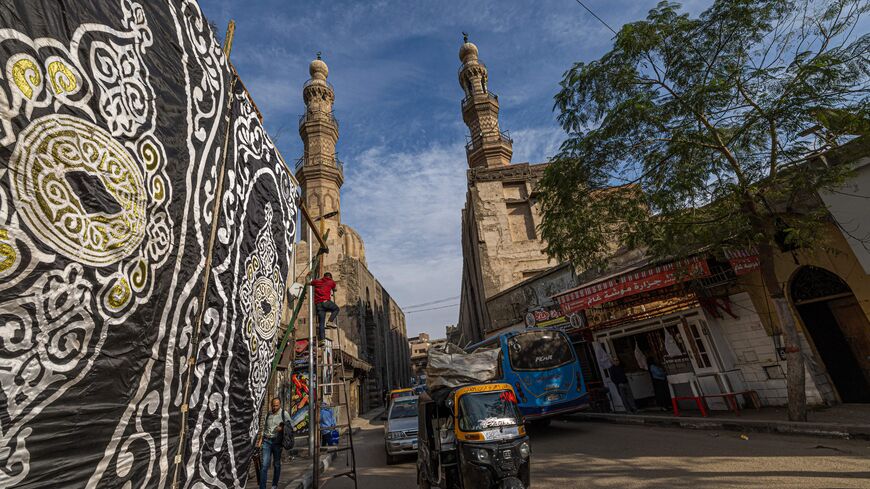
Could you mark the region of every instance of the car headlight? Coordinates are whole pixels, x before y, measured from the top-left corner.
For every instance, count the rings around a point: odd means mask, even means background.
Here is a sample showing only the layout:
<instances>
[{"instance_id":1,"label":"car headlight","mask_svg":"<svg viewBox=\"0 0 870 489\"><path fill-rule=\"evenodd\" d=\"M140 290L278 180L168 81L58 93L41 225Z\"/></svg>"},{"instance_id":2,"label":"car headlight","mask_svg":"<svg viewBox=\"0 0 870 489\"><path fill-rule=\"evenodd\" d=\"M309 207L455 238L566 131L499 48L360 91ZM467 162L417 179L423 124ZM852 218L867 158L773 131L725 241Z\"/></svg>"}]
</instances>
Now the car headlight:
<instances>
[{"instance_id":1,"label":"car headlight","mask_svg":"<svg viewBox=\"0 0 870 489\"><path fill-rule=\"evenodd\" d=\"M479 462L486 463L490 461L490 455L488 450L479 448L470 448L470 454L473 461L477 461Z\"/></svg>"},{"instance_id":2,"label":"car headlight","mask_svg":"<svg viewBox=\"0 0 870 489\"><path fill-rule=\"evenodd\" d=\"M530 448L527 442L524 442L520 445L519 450L520 453L523 458L528 458L530 454Z\"/></svg>"},{"instance_id":3,"label":"car headlight","mask_svg":"<svg viewBox=\"0 0 870 489\"><path fill-rule=\"evenodd\" d=\"M389 440L394 440L403 438L403 432L402 432L396 431L398 432L389 432L387 436L388 441Z\"/></svg>"}]
</instances>

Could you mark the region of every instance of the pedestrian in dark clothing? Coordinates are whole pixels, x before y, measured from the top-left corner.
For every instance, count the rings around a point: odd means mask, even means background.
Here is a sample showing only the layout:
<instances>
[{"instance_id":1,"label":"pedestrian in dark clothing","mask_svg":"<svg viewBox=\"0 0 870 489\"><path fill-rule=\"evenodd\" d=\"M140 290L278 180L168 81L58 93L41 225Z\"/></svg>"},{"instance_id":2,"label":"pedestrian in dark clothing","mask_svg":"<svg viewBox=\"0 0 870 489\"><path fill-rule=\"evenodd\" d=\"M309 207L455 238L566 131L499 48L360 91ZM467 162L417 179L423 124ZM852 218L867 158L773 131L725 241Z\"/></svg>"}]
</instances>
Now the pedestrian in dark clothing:
<instances>
[{"instance_id":1,"label":"pedestrian in dark clothing","mask_svg":"<svg viewBox=\"0 0 870 489\"><path fill-rule=\"evenodd\" d=\"M331 273L327 272L319 279L312 280L311 284L314 288L314 299L316 311L318 318L318 333L321 340L326 338L325 327L335 327L335 321L339 313L340 309L332 300L332 294L337 288L337 284L333 281ZM331 313L327 323L326 316L327 312Z\"/></svg>"},{"instance_id":2,"label":"pedestrian in dark clothing","mask_svg":"<svg viewBox=\"0 0 870 489\"><path fill-rule=\"evenodd\" d=\"M637 411L635 402L627 378L618 358L614 357L612 360L613 365L609 369L608 368L611 380L616 386L624 407L629 412L634 413Z\"/></svg>"},{"instance_id":3,"label":"pedestrian in dark clothing","mask_svg":"<svg viewBox=\"0 0 870 489\"><path fill-rule=\"evenodd\" d=\"M659 365L653 357L648 357L647 360L648 369L650 374L654 390L656 402L660 408L664 411L668 409L671 403L671 399L667 379L667 375L663 368Z\"/></svg>"}]
</instances>

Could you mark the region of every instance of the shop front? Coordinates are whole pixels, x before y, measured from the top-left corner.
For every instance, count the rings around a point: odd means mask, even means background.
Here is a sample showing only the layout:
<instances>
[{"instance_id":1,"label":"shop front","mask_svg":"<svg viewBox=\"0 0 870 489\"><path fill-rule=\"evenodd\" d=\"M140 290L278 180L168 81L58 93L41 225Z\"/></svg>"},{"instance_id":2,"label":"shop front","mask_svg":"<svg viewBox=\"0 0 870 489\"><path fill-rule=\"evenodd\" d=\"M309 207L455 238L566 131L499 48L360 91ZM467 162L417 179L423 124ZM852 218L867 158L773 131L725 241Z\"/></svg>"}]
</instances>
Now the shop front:
<instances>
[{"instance_id":1,"label":"shop front","mask_svg":"<svg viewBox=\"0 0 870 489\"><path fill-rule=\"evenodd\" d=\"M671 397L699 397L705 395L746 390L739 368L729 368L720 351L727 348L719 319L721 308L727 308L727 301L711 302L708 292L734 276L725 274L721 268L712 268L704 257L659 265L641 267L558 294L555 298L567 316L581 318L581 326L572 330L575 336L582 334L591 339L591 349L614 410L621 411L631 410L630 401L624 400L625 388L617 385L624 378L627 389L638 409L671 409ZM706 400L711 409L728 408L720 398ZM690 409L697 405L693 402L679 402L679 408Z\"/></svg>"}]
</instances>

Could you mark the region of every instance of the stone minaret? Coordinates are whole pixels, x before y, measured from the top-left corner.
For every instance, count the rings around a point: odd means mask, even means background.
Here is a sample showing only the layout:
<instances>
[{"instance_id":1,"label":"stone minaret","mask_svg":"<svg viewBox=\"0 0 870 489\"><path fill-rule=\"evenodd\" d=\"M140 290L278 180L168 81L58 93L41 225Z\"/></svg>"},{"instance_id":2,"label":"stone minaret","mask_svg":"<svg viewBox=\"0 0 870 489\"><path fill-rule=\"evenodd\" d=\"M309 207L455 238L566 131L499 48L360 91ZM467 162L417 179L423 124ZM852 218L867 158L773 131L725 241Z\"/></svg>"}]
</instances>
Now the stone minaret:
<instances>
[{"instance_id":1,"label":"stone minaret","mask_svg":"<svg viewBox=\"0 0 870 489\"><path fill-rule=\"evenodd\" d=\"M304 145L304 156L296 163L296 176L301 185L305 204L313 219L333 213L337 214L323 220L323 226L317 223L323 232L329 231L329 243L338 243L340 218L340 189L343 183L343 165L336 157L335 147L339 135L337 122L333 114L334 91L332 86L327 82L328 68L318 54L317 59L311 62L309 69L311 78L303 85L303 95L306 111L299 121L299 132ZM304 239L308 237L303 233Z\"/></svg>"},{"instance_id":2,"label":"stone minaret","mask_svg":"<svg viewBox=\"0 0 870 489\"><path fill-rule=\"evenodd\" d=\"M498 96L488 90L488 80L487 67L478 60L478 49L474 44L469 42L466 34L465 41L458 54L462 64L459 73L459 82L465 93L465 97L462 101L463 120L470 130L470 136L466 148L467 161L470 168L488 168L510 165L512 154L512 140L505 134L500 131L498 119L499 107Z\"/></svg>"}]
</instances>

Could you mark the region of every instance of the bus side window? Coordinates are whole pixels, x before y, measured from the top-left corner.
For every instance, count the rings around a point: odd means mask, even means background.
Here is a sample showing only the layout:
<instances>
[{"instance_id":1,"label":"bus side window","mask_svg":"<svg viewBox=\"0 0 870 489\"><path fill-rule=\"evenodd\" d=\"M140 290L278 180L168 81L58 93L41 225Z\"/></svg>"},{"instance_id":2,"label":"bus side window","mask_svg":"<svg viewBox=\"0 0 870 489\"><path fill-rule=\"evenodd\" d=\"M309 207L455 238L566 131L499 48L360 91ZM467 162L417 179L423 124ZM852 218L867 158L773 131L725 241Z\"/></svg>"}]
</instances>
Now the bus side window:
<instances>
[{"instance_id":1,"label":"bus side window","mask_svg":"<svg viewBox=\"0 0 870 489\"><path fill-rule=\"evenodd\" d=\"M497 365L497 377L501 379L504 379L503 363L503 356L504 358L503 350L499 350Z\"/></svg>"}]
</instances>

